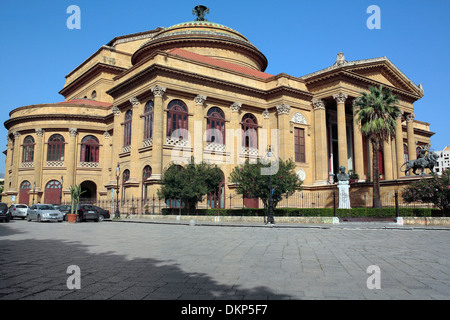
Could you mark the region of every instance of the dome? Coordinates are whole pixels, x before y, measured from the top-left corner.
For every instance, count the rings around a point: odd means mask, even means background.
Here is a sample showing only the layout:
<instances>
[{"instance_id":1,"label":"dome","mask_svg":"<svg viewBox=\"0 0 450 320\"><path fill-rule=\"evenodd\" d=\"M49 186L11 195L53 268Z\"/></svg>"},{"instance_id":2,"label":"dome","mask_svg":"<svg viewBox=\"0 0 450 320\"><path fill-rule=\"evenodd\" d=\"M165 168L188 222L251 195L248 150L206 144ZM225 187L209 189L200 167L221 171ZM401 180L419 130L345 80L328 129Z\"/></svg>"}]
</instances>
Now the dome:
<instances>
[{"instance_id":1,"label":"dome","mask_svg":"<svg viewBox=\"0 0 450 320\"><path fill-rule=\"evenodd\" d=\"M164 29L147 42L142 45L134 54L132 58L132 63L135 64L141 61L155 51L160 50L168 51L172 49L179 48L209 57L244 66L259 71L264 71L267 67L267 59L244 35L224 25L204 20L206 21L191 21L177 24Z\"/></svg>"}]
</instances>

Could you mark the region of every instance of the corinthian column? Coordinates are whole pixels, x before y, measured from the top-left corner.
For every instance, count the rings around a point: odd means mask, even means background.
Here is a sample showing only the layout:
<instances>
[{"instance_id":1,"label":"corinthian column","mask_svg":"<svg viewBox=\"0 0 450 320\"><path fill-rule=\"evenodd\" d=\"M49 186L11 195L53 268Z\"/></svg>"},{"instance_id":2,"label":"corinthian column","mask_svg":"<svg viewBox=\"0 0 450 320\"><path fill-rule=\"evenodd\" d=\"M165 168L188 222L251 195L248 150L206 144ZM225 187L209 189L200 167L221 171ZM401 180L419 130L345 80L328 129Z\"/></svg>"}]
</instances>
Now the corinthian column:
<instances>
[{"instance_id":1,"label":"corinthian column","mask_svg":"<svg viewBox=\"0 0 450 320\"><path fill-rule=\"evenodd\" d=\"M313 100L314 114L314 131L315 153L315 185L327 184L328 174L327 155L326 114L325 103L321 100Z\"/></svg>"},{"instance_id":2,"label":"corinthian column","mask_svg":"<svg viewBox=\"0 0 450 320\"><path fill-rule=\"evenodd\" d=\"M163 98L166 91L166 87L154 86L151 90L154 95L154 121L153 134L152 157L152 178L155 179L160 180L161 178L163 167L163 141L165 133L164 130L164 113Z\"/></svg>"},{"instance_id":3,"label":"corinthian column","mask_svg":"<svg viewBox=\"0 0 450 320\"><path fill-rule=\"evenodd\" d=\"M404 162L403 138L402 123L402 116L400 115L396 120L395 138L396 150L396 158L397 162L396 164L397 178L404 176L404 172L401 171L400 168Z\"/></svg>"},{"instance_id":4,"label":"corinthian column","mask_svg":"<svg viewBox=\"0 0 450 320\"><path fill-rule=\"evenodd\" d=\"M341 92L333 96L337 103L337 116L338 138L338 154L339 152L338 159L339 167L342 166L346 167L348 169L347 143L346 123L345 108L345 102L348 96Z\"/></svg>"},{"instance_id":5,"label":"corinthian column","mask_svg":"<svg viewBox=\"0 0 450 320\"><path fill-rule=\"evenodd\" d=\"M414 135L414 119L415 115L413 114L409 114L406 116L407 128L407 136L408 150L408 154L409 160L413 160L416 159L416 145Z\"/></svg>"},{"instance_id":6,"label":"corinthian column","mask_svg":"<svg viewBox=\"0 0 450 320\"><path fill-rule=\"evenodd\" d=\"M354 153L355 157L354 161L355 165L355 171L359 176L359 180L364 180L364 164L363 149L363 145L362 134L360 129L360 125L356 120L356 114L359 109L360 108L355 107L355 104L353 104L353 121Z\"/></svg>"}]
</instances>

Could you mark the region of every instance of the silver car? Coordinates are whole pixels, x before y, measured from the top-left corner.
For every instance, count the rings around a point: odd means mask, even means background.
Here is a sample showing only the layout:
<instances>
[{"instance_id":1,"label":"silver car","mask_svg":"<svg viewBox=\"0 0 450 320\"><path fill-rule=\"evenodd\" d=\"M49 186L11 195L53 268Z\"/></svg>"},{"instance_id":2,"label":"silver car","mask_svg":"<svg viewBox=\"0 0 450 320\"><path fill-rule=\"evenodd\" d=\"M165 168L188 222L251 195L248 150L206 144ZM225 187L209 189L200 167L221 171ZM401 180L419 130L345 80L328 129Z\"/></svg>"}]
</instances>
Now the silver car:
<instances>
[{"instance_id":1,"label":"silver car","mask_svg":"<svg viewBox=\"0 0 450 320\"><path fill-rule=\"evenodd\" d=\"M62 222L64 218L64 215L58 210L53 207L53 205L47 204L36 204L28 208L27 219L29 221L33 220L42 221L55 221Z\"/></svg>"},{"instance_id":2,"label":"silver car","mask_svg":"<svg viewBox=\"0 0 450 320\"><path fill-rule=\"evenodd\" d=\"M16 217L24 219L27 217L28 207L27 205L23 204L12 204L9 209L9 212L12 218L12 219Z\"/></svg>"}]
</instances>

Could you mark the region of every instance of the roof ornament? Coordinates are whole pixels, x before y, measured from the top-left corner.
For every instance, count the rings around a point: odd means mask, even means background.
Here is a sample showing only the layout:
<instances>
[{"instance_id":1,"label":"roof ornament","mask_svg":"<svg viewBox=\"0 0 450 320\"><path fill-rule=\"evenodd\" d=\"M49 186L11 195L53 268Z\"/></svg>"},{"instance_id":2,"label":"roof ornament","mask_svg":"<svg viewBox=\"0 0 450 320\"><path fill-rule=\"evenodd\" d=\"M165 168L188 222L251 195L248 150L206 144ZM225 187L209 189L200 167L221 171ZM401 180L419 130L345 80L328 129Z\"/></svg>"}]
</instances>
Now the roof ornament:
<instances>
[{"instance_id":1,"label":"roof ornament","mask_svg":"<svg viewBox=\"0 0 450 320\"><path fill-rule=\"evenodd\" d=\"M209 15L209 8L203 5L198 5L192 10L193 15L197 15L197 19L194 21L207 21L206 17L205 19L205 14L208 13Z\"/></svg>"},{"instance_id":2,"label":"roof ornament","mask_svg":"<svg viewBox=\"0 0 450 320\"><path fill-rule=\"evenodd\" d=\"M335 64L332 66L334 66L338 67L343 66L347 64L347 60L346 62L344 53L340 52L337 55Z\"/></svg>"}]
</instances>

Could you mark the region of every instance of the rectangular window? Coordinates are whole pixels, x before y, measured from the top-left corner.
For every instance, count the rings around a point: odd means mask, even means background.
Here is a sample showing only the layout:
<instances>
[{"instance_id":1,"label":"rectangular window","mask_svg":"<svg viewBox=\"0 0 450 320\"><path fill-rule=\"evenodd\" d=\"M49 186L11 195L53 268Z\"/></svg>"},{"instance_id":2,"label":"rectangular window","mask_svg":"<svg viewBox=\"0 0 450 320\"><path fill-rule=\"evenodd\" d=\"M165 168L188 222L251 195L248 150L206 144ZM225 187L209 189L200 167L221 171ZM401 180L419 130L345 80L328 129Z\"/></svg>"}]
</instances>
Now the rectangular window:
<instances>
[{"instance_id":1,"label":"rectangular window","mask_svg":"<svg viewBox=\"0 0 450 320\"><path fill-rule=\"evenodd\" d=\"M295 148L295 161L298 162L306 162L305 147L305 136L304 129L297 128L296 127L294 132Z\"/></svg>"}]
</instances>

